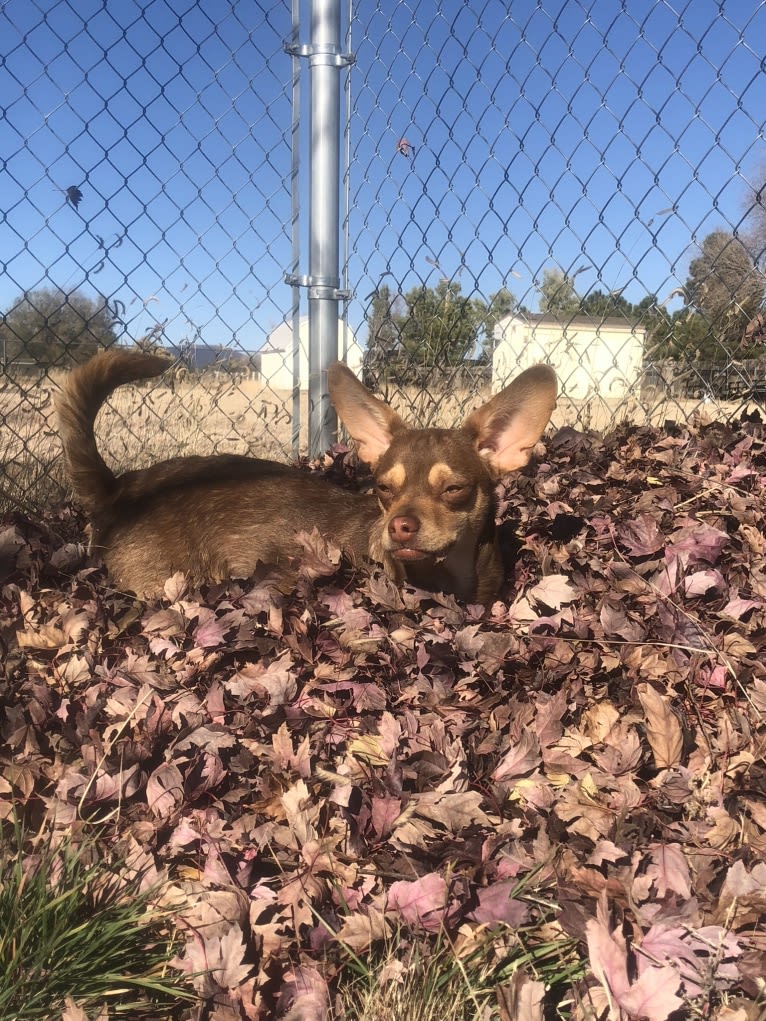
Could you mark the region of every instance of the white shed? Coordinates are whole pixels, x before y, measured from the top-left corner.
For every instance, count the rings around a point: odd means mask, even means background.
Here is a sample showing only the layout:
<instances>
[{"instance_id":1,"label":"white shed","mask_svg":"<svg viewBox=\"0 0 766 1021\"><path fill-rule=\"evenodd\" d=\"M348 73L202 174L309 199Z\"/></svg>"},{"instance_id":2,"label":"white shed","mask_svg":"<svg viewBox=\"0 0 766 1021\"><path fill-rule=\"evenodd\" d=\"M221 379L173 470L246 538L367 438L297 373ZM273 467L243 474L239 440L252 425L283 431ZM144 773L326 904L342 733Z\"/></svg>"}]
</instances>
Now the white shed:
<instances>
[{"instance_id":1,"label":"white shed","mask_svg":"<svg viewBox=\"0 0 766 1021\"><path fill-rule=\"evenodd\" d=\"M535 363L544 362L550 364L557 372L562 393L573 399L584 399L598 395L607 398L624 398L638 383L641 375L646 333L644 327L616 317L599 320L586 315L560 319L548 314L525 314L517 313L503 318L496 325L494 331L495 347L493 355L492 384L493 392L499 391L522 370Z\"/></svg>"},{"instance_id":2,"label":"white shed","mask_svg":"<svg viewBox=\"0 0 766 1021\"><path fill-rule=\"evenodd\" d=\"M293 333L291 321L284 321L271 331L267 341L259 352L260 360L260 372L262 380L274 390L291 390L293 386ZM363 351L350 328L338 319L338 358L346 363L357 376L361 376L363 356ZM308 362L309 324L308 316L302 316L299 321L299 369L301 390L307 390L309 378Z\"/></svg>"}]
</instances>

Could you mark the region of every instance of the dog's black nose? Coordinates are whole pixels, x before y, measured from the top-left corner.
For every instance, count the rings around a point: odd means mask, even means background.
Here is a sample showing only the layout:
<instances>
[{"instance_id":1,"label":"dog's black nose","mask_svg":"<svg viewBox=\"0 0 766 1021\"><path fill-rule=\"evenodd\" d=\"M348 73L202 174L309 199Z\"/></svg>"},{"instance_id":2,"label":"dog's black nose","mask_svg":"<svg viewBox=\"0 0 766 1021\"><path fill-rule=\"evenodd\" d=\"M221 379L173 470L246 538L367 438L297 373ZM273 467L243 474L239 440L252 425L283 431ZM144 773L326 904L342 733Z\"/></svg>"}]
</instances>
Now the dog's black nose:
<instances>
[{"instance_id":1,"label":"dog's black nose","mask_svg":"<svg viewBox=\"0 0 766 1021\"><path fill-rule=\"evenodd\" d=\"M388 530L391 537L395 542L402 543L406 543L416 536L420 528L420 523L417 517L413 515L400 515L393 518L389 523Z\"/></svg>"}]
</instances>

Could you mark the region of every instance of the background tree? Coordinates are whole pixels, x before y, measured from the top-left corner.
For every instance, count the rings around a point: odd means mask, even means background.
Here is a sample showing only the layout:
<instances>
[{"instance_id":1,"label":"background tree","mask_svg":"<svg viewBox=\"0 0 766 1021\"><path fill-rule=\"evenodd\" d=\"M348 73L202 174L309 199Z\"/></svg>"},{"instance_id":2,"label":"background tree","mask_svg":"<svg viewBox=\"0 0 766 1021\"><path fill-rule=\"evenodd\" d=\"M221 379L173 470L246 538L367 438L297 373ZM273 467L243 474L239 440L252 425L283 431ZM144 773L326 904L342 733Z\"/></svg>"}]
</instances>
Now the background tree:
<instances>
[{"instance_id":1,"label":"background tree","mask_svg":"<svg viewBox=\"0 0 766 1021\"><path fill-rule=\"evenodd\" d=\"M462 295L460 281L441 279L435 288L428 288L424 284L404 294L407 311L406 315L393 317L400 330L402 347L409 359L428 366L455 366L473 355L486 319L486 306L484 302Z\"/></svg>"},{"instance_id":2,"label":"background tree","mask_svg":"<svg viewBox=\"0 0 766 1021\"><path fill-rule=\"evenodd\" d=\"M57 288L41 288L21 294L12 304L0 321L0 352L6 364L13 362L31 362L43 366L64 365L86 360L99 348L113 345L117 340L116 321L104 297L93 299L78 291L67 293Z\"/></svg>"},{"instance_id":3,"label":"background tree","mask_svg":"<svg viewBox=\"0 0 766 1021\"><path fill-rule=\"evenodd\" d=\"M726 359L725 350L713 338L709 325L705 318L688 306L672 313L663 308L656 308L650 311L643 321L647 329L646 351L651 361L659 361L667 359L678 361L701 361L708 362Z\"/></svg>"},{"instance_id":4,"label":"background tree","mask_svg":"<svg viewBox=\"0 0 766 1021\"><path fill-rule=\"evenodd\" d=\"M575 291L573 279L558 268L549 268L544 271L540 292L539 304L541 313L562 317L576 315L580 308L581 300Z\"/></svg>"},{"instance_id":5,"label":"background tree","mask_svg":"<svg viewBox=\"0 0 766 1021\"><path fill-rule=\"evenodd\" d=\"M766 159L762 159L760 166L756 170L756 184L748 187L746 197L745 220L748 227L748 233L745 241L755 264L762 269L766 268Z\"/></svg>"},{"instance_id":6,"label":"background tree","mask_svg":"<svg viewBox=\"0 0 766 1021\"><path fill-rule=\"evenodd\" d=\"M619 293L607 293L600 290L589 292L580 301L578 310L581 314L590 316L595 322L608 318L616 317L631 320L636 319L636 307Z\"/></svg>"},{"instance_id":7,"label":"background tree","mask_svg":"<svg viewBox=\"0 0 766 1021\"><path fill-rule=\"evenodd\" d=\"M749 250L739 238L727 231L717 229L702 240L700 255L691 261L686 286L687 303L690 309L702 317L707 326L707 336L703 341L701 357L725 358L728 352L735 353L741 346L748 323L753 319L764 299L764 276L758 269Z\"/></svg>"},{"instance_id":8,"label":"background tree","mask_svg":"<svg viewBox=\"0 0 766 1021\"><path fill-rule=\"evenodd\" d=\"M364 370L365 380L373 383L395 359L401 342L400 328L396 319L401 299L398 294L394 295L388 285L384 284L379 287L373 295L367 315L368 335L364 361Z\"/></svg>"},{"instance_id":9,"label":"background tree","mask_svg":"<svg viewBox=\"0 0 766 1021\"><path fill-rule=\"evenodd\" d=\"M422 284L403 295L393 293L387 284L380 285L372 297L367 315L368 335L365 359L365 376L371 384L391 370L402 380L408 375L408 367L442 368L459 365L465 360L477 357L486 364L492 359L494 326L516 308L516 297L505 287L490 295L488 301L463 295L459 280L443 278L434 289Z\"/></svg>"},{"instance_id":10,"label":"background tree","mask_svg":"<svg viewBox=\"0 0 766 1021\"><path fill-rule=\"evenodd\" d=\"M660 360L677 356L678 352L670 351L673 323L672 317L664 305L660 304L657 294L647 296L633 306L633 320L638 326L642 326L646 330L645 353L650 360Z\"/></svg>"}]
</instances>

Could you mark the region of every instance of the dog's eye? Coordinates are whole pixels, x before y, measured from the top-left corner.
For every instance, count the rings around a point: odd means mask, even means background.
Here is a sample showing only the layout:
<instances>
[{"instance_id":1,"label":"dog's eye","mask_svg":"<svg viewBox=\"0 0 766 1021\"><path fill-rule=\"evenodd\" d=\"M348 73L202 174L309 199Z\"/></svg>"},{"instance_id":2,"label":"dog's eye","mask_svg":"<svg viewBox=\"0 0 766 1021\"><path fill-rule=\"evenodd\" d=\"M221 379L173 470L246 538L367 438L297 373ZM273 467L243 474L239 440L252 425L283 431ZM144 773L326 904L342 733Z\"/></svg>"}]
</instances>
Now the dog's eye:
<instances>
[{"instance_id":1,"label":"dog's eye","mask_svg":"<svg viewBox=\"0 0 766 1021\"><path fill-rule=\"evenodd\" d=\"M451 496L456 496L464 494L467 489L466 485L450 484L443 491L444 495Z\"/></svg>"},{"instance_id":2,"label":"dog's eye","mask_svg":"<svg viewBox=\"0 0 766 1021\"><path fill-rule=\"evenodd\" d=\"M377 491L380 496L389 496L391 493L391 488L389 485L382 483L377 483Z\"/></svg>"}]
</instances>

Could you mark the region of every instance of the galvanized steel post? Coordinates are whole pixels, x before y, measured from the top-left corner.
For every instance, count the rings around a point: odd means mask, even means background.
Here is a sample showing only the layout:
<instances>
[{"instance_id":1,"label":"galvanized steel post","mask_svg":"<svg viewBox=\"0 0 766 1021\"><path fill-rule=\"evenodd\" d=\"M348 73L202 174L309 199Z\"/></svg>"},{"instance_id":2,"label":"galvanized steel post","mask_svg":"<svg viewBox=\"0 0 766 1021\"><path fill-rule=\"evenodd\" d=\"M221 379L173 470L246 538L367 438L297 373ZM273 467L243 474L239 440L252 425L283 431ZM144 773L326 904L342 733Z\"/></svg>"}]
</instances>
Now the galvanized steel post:
<instances>
[{"instance_id":1,"label":"galvanized steel post","mask_svg":"<svg viewBox=\"0 0 766 1021\"><path fill-rule=\"evenodd\" d=\"M337 437L337 418L327 391L327 369L338 357L339 328L338 303L340 297L339 258L340 216L339 212L341 131L340 112L340 77L342 68L353 59L341 52L341 0L311 0L311 36L308 55L310 72L310 129L308 162L310 179L308 304L309 316L309 448L312 456L319 456Z\"/></svg>"},{"instance_id":2,"label":"galvanized steel post","mask_svg":"<svg viewBox=\"0 0 766 1021\"><path fill-rule=\"evenodd\" d=\"M295 459L299 457L302 422L301 361L300 317L301 311L300 280L299 276L300 264L300 131L301 101L300 32L300 0L292 0L291 8L292 18L292 31L290 41L286 48L292 57L292 110L291 133L291 238L292 256L291 269L287 277L292 289L292 301L291 314L293 355L292 360L292 420L291 451Z\"/></svg>"}]
</instances>

